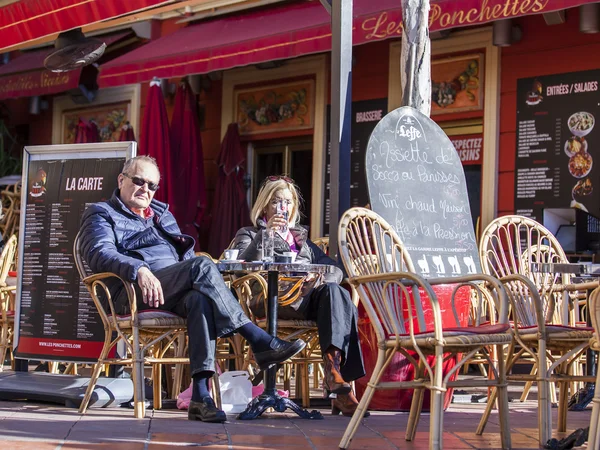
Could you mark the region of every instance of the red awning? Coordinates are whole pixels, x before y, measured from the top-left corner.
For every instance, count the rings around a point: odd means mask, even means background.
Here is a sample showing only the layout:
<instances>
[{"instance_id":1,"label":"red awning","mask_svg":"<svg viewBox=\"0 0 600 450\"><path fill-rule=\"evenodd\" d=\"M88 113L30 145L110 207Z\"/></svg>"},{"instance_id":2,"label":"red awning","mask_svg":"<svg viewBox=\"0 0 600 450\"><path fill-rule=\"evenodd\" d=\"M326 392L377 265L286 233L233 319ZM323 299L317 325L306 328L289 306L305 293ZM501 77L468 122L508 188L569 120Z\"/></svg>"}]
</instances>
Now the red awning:
<instances>
[{"instance_id":1,"label":"red awning","mask_svg":"<svg viewBox=\"0 0 600 450\"><path fill-rule=\"evenodd\" d=\"M146 45L110 62L102 67L100 77L100 87L106 87L150 81L153 77L166 78L205 73L241 66L323 52L331 50L330 16L318 1L293 4L191 25ZM554 11L589 3L590 0L516 1L499 0L432 0L430 18L430 30L437 30L479 24L510 17ZM354 0L353 45L401 36L401 9L399 0Z\"/></svg>"},{"instance_id":2,"label":"red awning","mask_svg":"<svg viewBox=\"0 0 600 450\"><path fill-rule=\"evenodd\" d=\"M55 48L45 48L24 53L7 64L0 66L0 99L24 97L53 94L59 93L77 87L80 79L81 69L59 73L54 73L44 68L44 60ZM108 46L128 35L132 32L125 31L108 36L97 37Z\"/></svg>"},{"instance_id":3,"label":"red awning","mask_svg":"<svg viewBox=\"0 0 600 450\"><path fill-rule=\"evenodd\" d=\"M125 0L117 1L95 0L21 0L0 8L0 51L5 48L35 39L130 13L165 3L171 3L167 0Z\"/></svg>"}]
</instances>

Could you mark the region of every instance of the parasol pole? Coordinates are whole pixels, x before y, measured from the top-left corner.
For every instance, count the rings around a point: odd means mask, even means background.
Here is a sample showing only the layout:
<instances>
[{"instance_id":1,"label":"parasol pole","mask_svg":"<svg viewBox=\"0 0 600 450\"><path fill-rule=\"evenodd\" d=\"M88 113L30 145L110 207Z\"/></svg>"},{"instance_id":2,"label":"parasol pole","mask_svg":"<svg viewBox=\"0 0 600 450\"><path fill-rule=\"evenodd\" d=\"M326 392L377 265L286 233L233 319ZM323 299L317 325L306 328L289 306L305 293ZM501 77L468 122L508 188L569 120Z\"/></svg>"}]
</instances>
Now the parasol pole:
<instances>
[{"instance_id":1,"label":"parasol pole","mask_svg":"<svg viewBox=\"0 0 600 450\"><path fill-rule=\"evenodd\" d=\"M431 45L429 37L428 22L430 7L430 0L401 0L403 25L401 58L402 90L403 94L402 105L413 107L429 117L431 109Z\"/></svg>"},{"instance_id":2,"label":"parasol pole","mask_svg":"<svg viewBox=\"0 0 600 450\"><path fill-rule=\"evenodd\" d=\"M350 206L351 140L352 50L352 34L353 0L321 0L322 5L331 13L332 46L331 59L331 94L330 139L331 144L330 157L330 178L329 253L332 258L336 258L338 251L338 226L340 217Z\"/></svg>"}]
</instances>

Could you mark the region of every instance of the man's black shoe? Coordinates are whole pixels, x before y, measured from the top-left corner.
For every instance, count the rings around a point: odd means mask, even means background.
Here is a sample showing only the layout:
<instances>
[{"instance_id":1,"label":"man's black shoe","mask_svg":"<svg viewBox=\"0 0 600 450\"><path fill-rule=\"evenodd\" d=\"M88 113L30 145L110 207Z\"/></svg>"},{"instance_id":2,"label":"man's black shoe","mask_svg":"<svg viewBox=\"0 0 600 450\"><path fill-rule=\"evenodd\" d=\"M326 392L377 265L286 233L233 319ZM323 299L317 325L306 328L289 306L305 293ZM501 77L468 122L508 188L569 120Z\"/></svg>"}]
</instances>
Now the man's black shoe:
<instances>
[{"instance_id":1,"label":"man's black shoe","mask_svg":"<svg viewBox=\"0 0 600 450\"><path fill-rule=\"evenodd\" d=\"M225 412L217 408L213 400L210 396L207 396L202 398L200 402L190 401L188 412L188 420L199 420L204 422L217 423L225 422L227 418Z\"/></svg>"},{"instance_id":2,"label":"man's black shoe","mask_svg":"<svg viewBox=\"0 0 600 450\"><path fill-rule=\"evenodd\" d=\"M255 360L261 370L265 370L276 364L287 360L303 350L306 344L301 338L293 342L289 342L275 337L270 341L270 350L255 353Z\"/></svg>"}]
</instances>

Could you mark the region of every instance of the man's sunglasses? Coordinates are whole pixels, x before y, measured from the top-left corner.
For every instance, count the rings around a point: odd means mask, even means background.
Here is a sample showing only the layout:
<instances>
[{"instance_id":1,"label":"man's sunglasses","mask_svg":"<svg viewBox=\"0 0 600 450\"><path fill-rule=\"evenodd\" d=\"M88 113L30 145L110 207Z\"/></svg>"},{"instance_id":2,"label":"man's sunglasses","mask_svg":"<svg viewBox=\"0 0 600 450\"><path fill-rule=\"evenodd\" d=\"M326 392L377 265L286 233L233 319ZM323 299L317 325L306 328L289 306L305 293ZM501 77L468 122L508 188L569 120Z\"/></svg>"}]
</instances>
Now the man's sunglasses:
<instances>
[{"instance_id":1,"label":"man's sunglasses","mask_svg":"<svg viewBox=\"0 0 600 450\"><path fill-rule=\"evenodd\" d=\"M292 179L286 176L268 176L267 179L269 181L274 181L283 180L291 184L295 184L295 181Z\"/></svg>"},{"instance_id":2,"label":"man's sunglasses","mask_svg":"<svg viewBox=\"0 0 600 450\"><path fill-rule=\"evenodd\" d=\"M126 177L128 178L137 186L142 187L146 184L147 184L150 191L154 191L158 190L159 186L158 184L145 180L142 178L135 176L131 176L125 173L121 173Z\"/></svg>"}]
</instances>

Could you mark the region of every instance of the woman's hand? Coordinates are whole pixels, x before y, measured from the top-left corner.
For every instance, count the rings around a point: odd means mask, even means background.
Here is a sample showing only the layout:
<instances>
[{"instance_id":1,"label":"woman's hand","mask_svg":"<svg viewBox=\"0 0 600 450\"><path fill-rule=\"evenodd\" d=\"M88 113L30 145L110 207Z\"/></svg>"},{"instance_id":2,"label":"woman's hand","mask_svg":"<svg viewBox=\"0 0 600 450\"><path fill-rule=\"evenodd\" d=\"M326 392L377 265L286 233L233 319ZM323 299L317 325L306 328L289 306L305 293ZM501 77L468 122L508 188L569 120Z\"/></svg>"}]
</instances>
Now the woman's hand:
<instances>
[{"instance_id":1,"label":"woman's hand","mask_svg":"<svg viewBox=\"0 0 600 450\"><path fill-rule=\"evenodd\" d=\"M275 214L268 220L267 225L266 225L268 229L271 229L275 231L279 230L288 225L287 221L282 214Z\"/></svg>"}]
</instances>

